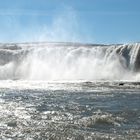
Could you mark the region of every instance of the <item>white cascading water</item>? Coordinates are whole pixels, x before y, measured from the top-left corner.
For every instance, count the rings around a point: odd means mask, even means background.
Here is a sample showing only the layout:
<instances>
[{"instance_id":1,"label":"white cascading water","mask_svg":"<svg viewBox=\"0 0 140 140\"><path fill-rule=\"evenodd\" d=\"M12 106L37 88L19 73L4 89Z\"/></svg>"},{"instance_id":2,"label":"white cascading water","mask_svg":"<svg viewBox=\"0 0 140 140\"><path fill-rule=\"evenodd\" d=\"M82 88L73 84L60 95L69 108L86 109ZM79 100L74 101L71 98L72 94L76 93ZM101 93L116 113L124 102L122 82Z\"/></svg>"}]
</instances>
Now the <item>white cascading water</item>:
<instances>
[{"instance_id":1,"label":"white cascading water","mask_svg":"<svg viewBox=\"0 0 140 140\"><path fill-rule=\"evenodd\" d=\"M0 79L3 80L12 79L35 80L45 80L49 81L58 80L100 80L104 79L105 80L131 80L135 78L138 71L135 67L137 61L137 67L138 69L138 57L140 50L140 44L122 45L88 45L72 43L36 43L30 44L0 44Z\"/></svg>"}]
</instances>

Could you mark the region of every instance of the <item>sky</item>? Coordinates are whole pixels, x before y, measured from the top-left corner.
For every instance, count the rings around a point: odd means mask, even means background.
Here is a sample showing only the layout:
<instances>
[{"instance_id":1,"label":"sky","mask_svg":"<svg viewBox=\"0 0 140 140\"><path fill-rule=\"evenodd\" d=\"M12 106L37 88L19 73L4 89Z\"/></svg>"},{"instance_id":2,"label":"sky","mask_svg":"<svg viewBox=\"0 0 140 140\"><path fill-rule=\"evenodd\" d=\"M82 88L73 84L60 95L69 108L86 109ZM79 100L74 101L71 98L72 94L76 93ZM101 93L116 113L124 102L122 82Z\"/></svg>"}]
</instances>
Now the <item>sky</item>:
<instances>
[{"instance_id":1,"label":"sky","mask_svg":"<svg viewBox=\"0 0 140 140\"><path fill-rule=\"evenodd\" d=\"M0 0L0 42L35 42L42 41L71 42L94 43L110 44L117 43L121 43L140 42L140 0Z\"/></svg>"}]
</instances>

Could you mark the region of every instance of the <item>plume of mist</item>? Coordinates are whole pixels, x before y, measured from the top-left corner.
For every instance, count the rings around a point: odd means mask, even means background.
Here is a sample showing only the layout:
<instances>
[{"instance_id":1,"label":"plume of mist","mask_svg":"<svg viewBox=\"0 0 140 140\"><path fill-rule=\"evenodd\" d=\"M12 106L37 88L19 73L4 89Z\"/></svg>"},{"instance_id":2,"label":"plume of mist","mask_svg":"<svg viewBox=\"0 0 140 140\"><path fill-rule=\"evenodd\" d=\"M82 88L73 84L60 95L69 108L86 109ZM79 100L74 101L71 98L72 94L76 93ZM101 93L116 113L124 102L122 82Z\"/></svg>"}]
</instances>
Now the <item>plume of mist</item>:
<instances>
[{"instance_id":1,"label":"plume of mist","mask_svg":"<svg viewBox=\"0 0 140 140\"><path fill-rule=\"evenodd\" d=\"M70 10L69 10L65 12L65 15L64 13L60 15L58 15L53 19L52 24L53 25L48 26L44 25L44 26L41 30L41 36L39 36L39 41L48 40L46 41L51 41L66 42L66 41L70 42L81 41L80 39L81 39L80 31L77 20L77 17L74 11Z\"/></svg>"},{"instance_id":2,"label":"plume of mist","mask_svg":"<svg viewBox=\"0 0 140 140\"><path fill-rule=\"evenodd\" d=\"M1 28L3 25L2 33L0 36L0 41L3 42L53 42L87 42L91 39L87 33L82 28L78 14L73 8L67 7L63 7L57 14L57 11L52 14L53 15L48 15L42 12L40 13L44 15L41 15L36 12L35 13L30 11L32 14L26 12L26 14L25 14L20 11L20 14L17 15L16 13L7 15L1 15L2 23L0 23ZM44 19L44 21L40 20Z\"/></svg>"}]
</instances>

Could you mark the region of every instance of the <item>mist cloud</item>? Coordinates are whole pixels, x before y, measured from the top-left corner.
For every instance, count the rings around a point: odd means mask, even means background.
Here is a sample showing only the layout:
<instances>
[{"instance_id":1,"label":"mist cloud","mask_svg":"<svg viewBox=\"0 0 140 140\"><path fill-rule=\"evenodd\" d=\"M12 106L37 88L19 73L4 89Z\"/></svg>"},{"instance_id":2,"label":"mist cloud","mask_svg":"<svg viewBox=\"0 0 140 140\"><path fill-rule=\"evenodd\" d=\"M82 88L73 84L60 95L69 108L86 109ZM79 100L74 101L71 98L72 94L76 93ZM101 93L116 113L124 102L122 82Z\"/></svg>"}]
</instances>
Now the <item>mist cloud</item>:
<instances>
[{"instance_id":1,"label":"mist cloud","mask_svg":"<svg viewBox=\"0 0 140 140\"><path fill-rule=\"evenodd\" d=\"M58 12L57 11L53 11L51 16L50 14L44 11L28 11L15 9L10 13L8 10L4 15L3 11L0 11L0 18L4 21L0 24L1 28L3 27L2 33L0 36L0 41L3 42L54 42L82 42L87 40L90 38L83 30L81 26L78 14L73 8L69 7L65 7Z\"/></svg>"}]
</instances>

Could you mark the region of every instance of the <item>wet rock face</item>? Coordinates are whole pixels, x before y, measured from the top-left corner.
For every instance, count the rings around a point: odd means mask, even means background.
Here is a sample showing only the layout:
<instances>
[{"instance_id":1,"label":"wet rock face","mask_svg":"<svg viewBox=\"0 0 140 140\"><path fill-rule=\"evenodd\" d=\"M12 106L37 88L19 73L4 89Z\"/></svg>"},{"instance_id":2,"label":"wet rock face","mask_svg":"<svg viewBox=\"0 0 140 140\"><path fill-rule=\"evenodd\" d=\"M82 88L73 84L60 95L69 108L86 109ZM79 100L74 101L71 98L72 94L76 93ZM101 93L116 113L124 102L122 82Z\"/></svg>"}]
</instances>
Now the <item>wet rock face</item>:
<instances>
[{"instance_id":1,"label":"wet rock face","mask_svg":"<svg viewBox=\"0 0 140 140\"><path fill-rule=\"evenodd\" d=\"M114 52L115 50L116 54L122 58L124 58L126 66L126 68L131 70L135 72L136 72L140 71L140 44L131 44L129 45L124 45L116 46L118 47L114 48Z\"/></svg>"},{"instance_id":2,"label":"wet rock face","mask_svg":"<svg viewBox=\"0 0 140 140\"><path fill-rule=\"evenodd\" d=\"M10 45L12 46L8 45L10 46L0 46L0 65L4 65L11 62L17 63L19 60L20 62L23 57L23 55L25 55L23 50L19 47L18 46L14 46Z\"/></svg>"},{"instance_id":3,"label":"wet rock face","mask_svg":"<svg viewBox=\"0 0 140 140\"><path fill-rule=\"evenodd\" d=\"M138 50L136 59L135 64L135 71L138 71L136 72L140 71L140 48L139 46L139 50Z\"/></svg>"}]
</instances>

